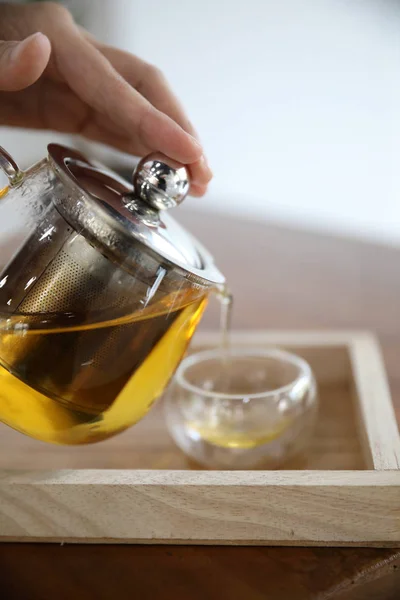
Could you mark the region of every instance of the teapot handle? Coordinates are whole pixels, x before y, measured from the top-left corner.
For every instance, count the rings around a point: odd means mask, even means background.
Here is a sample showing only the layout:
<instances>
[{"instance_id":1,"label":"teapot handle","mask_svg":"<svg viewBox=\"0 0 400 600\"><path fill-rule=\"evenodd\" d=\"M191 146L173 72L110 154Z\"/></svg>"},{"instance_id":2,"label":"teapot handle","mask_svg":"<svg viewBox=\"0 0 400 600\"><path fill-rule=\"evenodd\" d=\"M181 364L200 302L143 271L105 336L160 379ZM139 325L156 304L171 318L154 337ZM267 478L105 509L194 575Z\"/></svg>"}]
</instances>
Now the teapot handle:
<instances>
[{"instance_id":1,"label":"teapot handle","mask_svg":"<svg viewBox=\"0 0 400 600\"><path fill-rule=\"evenodd\" d=\"M6 175L9 181L10 186L15 185L20 182L23 174L14 160L10 155L4 148L0 146L0 167Z\"/></svg>"}]
</instances>

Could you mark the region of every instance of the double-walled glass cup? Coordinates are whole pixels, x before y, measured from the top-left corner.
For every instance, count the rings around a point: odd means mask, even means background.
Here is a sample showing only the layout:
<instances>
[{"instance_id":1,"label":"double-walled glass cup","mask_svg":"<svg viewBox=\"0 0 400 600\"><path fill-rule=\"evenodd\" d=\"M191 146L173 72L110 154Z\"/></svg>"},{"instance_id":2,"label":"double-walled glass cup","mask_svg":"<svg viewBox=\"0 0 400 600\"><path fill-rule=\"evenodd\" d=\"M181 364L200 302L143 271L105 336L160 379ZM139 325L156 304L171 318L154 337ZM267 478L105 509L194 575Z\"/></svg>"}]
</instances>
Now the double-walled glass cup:
<instances>
[{"instance_id":1,"label":"double-walled glass cup","mask_svg":"<svg viewBox=\"0 0 400 600\"><path fill-rule=\"evenodd\" d=\"M250 349L240 348L219 349L192 354L182 361L165 396L166 421L170 432L175 442L191 459L208 468L227 469L276 468L281 466L289 459L305 450L314 426L317 404L316 382L309 365L298 356L279 350Z\"/></svg>"}]
</instances>

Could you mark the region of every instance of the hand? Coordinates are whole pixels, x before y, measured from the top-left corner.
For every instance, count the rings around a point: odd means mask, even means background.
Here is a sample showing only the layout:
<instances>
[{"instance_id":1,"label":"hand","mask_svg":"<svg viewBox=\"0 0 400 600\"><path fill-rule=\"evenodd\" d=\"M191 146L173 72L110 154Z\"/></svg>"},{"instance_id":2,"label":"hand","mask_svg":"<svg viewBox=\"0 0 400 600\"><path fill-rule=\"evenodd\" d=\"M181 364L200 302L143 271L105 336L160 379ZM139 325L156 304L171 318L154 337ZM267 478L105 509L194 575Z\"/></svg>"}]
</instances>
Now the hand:
<instances>
[{"instance_id":1,"label":"hand","mask_svg":"<svg viewBox=\"0 0 400 600\"><path fill-rule=\"evenodd\" d=\"M153 151L159 151L176 160L188 165L191 176L191 195L203 195L212 176L199 141L179 102L170 89L162 74L157 68L126 52L100 44L74 22L70 13L61 5L45 2L26 5L0 4L0 41L0 68L0 125L53 130L80 135L138 156L143 156Z\"/></svg>"}]
</instances>

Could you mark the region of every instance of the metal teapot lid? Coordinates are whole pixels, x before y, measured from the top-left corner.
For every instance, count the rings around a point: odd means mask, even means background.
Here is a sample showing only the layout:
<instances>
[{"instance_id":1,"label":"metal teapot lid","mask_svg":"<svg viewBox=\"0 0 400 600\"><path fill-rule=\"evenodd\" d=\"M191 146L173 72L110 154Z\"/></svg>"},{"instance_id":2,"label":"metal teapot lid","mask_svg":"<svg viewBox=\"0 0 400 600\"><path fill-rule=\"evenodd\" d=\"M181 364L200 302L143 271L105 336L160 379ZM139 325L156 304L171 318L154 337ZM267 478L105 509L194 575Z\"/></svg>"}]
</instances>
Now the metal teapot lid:
<instances>
[{"instance_id":1,"label":"metal teapot lid","mask_svg":"<svg viewBox=\"0 0 400 600\"><path fill-rule=\"evenodd\" d=\"M186 196L190 185L187 171L184 166L160 154L152 154L140 161L133 174L133 185L113 172L93 165L80 152L55 144L48 144L49 162L70 193L55 194L55 202L59 211L70 224L94 243L99 243L124 264L136 262L137 246L133 241L138 241L167 261L181 268L196 280L200 279L203 283L219 285L224 284L224 277L215 266L212 257L195 238L167 214L167 210L180 204Z\"/></svg>"}]
</instances>

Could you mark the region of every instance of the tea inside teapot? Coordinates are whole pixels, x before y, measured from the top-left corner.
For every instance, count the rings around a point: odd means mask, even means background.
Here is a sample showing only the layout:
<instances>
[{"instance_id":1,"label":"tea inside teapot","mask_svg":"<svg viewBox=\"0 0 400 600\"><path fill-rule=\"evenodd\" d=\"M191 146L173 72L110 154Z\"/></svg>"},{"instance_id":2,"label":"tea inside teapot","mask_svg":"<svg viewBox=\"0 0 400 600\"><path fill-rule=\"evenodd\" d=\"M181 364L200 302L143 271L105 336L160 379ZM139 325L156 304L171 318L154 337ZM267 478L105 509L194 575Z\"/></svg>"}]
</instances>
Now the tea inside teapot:
<instances>
[{"instance_id":1,"label":"tea inside teapot","mask_svg":"<svg viewBox=\"0 0 400 600\"><path fill-rule=\"evenodd\" d=\"M0 203L0 219L3 208L13 211L20 226L18 247L0 270L0 421L35 438L54 443L81 444L99 441L127 428L142 418L163 391L181 359L203 314L210 291L223 286L224 280L206 251L163 210L180 203L188 190L184 168L164 163L158 156L139 162L133 186L113 173L94 167L78 152L50 144L48 158L24 173L13 170L13 178ZM4 167L4 154L0 166Z\"/></svg>"},{"instance_id":2,"label":"tea inside teapot","mask_svg":"<svg viewBox=\"0 0 400 600\"><path fill-rule=\"evenodd\" d=\"M117 318L93 324L66 324L65 313L42 315L42 319L26 316L17 320L10 319L7 326L0 333L0 420L22 432L41 440L58 443L79 444L99 441L127 428L141 419L162 392L183 355L205 307L207 300L205 296L193 299L189 291L174 304L173 296L145 313L139 311Z\"/></svg>"}]
</instances>

